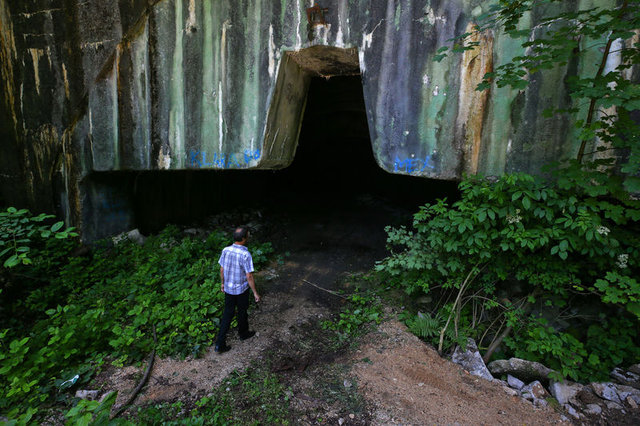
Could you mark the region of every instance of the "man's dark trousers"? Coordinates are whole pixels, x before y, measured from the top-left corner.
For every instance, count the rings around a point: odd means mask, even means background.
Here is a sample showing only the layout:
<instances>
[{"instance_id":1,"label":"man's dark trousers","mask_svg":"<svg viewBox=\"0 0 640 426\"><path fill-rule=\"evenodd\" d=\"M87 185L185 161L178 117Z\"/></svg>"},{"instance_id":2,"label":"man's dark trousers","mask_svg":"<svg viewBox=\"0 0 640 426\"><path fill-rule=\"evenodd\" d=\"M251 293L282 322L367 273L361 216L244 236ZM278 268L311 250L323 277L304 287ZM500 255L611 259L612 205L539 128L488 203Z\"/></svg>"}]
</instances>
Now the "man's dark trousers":
<instances>
[{"instance_id":1,"label":"man's dark trousers","mask_svg":"<svg viewBox=\"0 0 640 426\"><path fill-rule=\"evenodd\" d=\"M225 305L216 344L216 346L221 347L226 346L226 336L233 318L236 305L238 309L237 315L238 323L238 331L241 338L247 336L248 332L248 316L247 311L249 303L249 288L246 291L238 295L232 295L225 292Z\"/></svg>"}]
</instances>

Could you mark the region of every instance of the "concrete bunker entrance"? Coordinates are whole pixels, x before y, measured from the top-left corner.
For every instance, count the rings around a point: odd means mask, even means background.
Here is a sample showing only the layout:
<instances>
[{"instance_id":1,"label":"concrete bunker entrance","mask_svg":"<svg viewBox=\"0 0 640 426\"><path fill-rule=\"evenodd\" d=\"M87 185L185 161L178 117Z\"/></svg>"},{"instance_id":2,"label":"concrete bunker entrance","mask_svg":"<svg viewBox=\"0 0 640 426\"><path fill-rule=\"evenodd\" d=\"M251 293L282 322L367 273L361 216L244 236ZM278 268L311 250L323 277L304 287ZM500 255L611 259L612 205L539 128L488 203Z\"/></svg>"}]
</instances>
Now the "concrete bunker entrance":
<instances>
[{"instance_id":1,"label":"concrete bunker entrance","mask_svg":"<svg viewBox=\"0 0 640 426\"><path fill-rule=\"evenodd\" d=\"M117 198L126 200L132 214L123 216L122 209L115 211L113 221L126 221L128 228L137 227L145 234L158 231L170 223L187 225L195 223L213 214L236 209L256 209L263 210L273 208L296 211L303 205L313 209L330 209L333 213L347 205L351 208L364 199L381 198L412 209L436 196L444 196L455 189L455 183L391 174L380 168L374 158L369 132L362 81L357 61L357 50L351 49L351 54L339 56L333 48L314 51L285 53L299 65L307 67L306 95L299 119L299 135L292 163L285 168L274 170L191 170L100 173L89 180L101 186L116 184L126 196ZM100 237L115 233L116 223L111 231L102 221L94 224ZM350 57L352 62L343 60Z\"/></svg>"}]
</instances>

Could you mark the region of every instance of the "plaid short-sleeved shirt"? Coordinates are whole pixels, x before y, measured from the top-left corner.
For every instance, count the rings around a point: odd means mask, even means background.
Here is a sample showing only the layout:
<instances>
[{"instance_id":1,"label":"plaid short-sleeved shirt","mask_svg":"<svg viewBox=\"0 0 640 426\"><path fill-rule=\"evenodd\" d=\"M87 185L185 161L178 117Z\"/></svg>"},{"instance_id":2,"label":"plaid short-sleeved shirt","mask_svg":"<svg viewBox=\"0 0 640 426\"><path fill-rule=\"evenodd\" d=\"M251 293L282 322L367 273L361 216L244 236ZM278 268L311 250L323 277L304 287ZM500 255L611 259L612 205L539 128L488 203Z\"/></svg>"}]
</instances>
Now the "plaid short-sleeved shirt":
<instances>
[{"instance_id":1,"label":"plaid short-sleeved shirt","mask_svg":"<svg viewBox=\"0 0 640 426\"><path fill-rule=\"evenodd\" d=\"M238 244L234 244L223 249L219 262L223 269L224 277L224 290L226 294L237 295L241 294L248 289L248 282L246 276L247 273L254 272L252 257L249 251L245 246Z\"/></svg>"}]
</instances>

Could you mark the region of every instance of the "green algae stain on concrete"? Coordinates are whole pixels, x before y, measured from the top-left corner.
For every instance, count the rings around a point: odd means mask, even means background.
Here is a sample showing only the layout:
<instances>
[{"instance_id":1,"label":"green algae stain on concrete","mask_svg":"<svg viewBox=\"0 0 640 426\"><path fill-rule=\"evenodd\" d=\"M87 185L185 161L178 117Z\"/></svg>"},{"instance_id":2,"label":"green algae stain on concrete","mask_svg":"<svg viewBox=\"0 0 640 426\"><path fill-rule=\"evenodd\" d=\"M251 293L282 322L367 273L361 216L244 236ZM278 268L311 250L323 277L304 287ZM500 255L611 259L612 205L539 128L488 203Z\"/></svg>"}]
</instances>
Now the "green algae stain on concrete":
<instances>
[{"instance_id":1,"label":"green algae stain on concrete","mask_svg":"<svg viewBox=\"0 0 640 426\"><path fill-rule=\"evenodd\" d=\"M184 143L185 133L185 113L184 100L185 92L184 88L183 69L184 60L183 51L183 3L179 0L175 0L175 47L172 64L170 90L171 95L170 100L169 142L171 146L174 168L184 168L185 158L185 147Z\"/></svg>"},{"instance_id":2,"label":"green algae stain on concrete","mask_svg":"<svg viewBox=\"0 0 640 426\"><path fill-rule=\"evenodd\" d=\"M245 56L244 90L242 100L242 129L237 152L242 152L242 147L247 145L249 150L254 151L259 142L261 128L258 124L259 104L258 100L261 98L260 76L262 69L262 63L261 59L263 52L263 46L265 39L261 33L262 24L261 20L262 14L262 0L254 0L253 4L249 4L249 10L253 12L253 17L245 23L245 27L249 30L245 33L245 42L247 45ZM252 160L251 164L256 164Z\"/></svg>"},{"instance_id":3,"label":"green algae stain on concrete","mask_svg":"<svg viewBox=\"0 0 640 426\"><path fill-rule=\"evenodd\" d=\"M218 115L216 99L218 95L216 81L216 62L214 58L219 57L219 45L217 37L214 37L214 23L212 3L208 1L203 4L204 8L203 27L204 36L202 52L202 103L201 126L201 144L205 152L215 152L215 141L217 141L217 133L218 125L217 121Z\"/></svg>"},{"instance_id":4,"label":"green algae stain on concrete","mask_svg":"<svg viewBox=\"0 0 640 426\"><path fill-rule=\"evenodd\" d=\"M561 116L550 120L540 118L543 109L567 101L563 80L572 73L591 77L602 55L595 49L581 62L557 69L545 77L531 76L532 87L522 91L492 87L486 100L469 89L478 78L473 72L473 58L454 54L439 64L432 61L436 51L481 14L488 2L476 0L422 0L400 1L364 0L325 0L318 5L328 8L327 25L308 32L306 9L314 4L309 0L201 0L167 0L149 3L149 10L140 6L143 2L110 2L118 7L103 7L99 0L89 0L74 7L74 16L63 14L53 27L72 30L54 32L51 38L26 38L19 43L9 42L8 27L17 34L28 34L28 18L15 20L19 2L3 2L0 9L3 28L0 69L6 77L26 75L23 86L4 81L8 125L14 129L21 109L53 102L55 113L44 114L41 120L29 116L21 144L33 146L38 130L54 124L58 135L67 135L70 163L67 172L72 180L96 171L201 168L281 168L294 159L309 81L314 74L295 65L290 55L318 47L357 49L367 117L376 162L388 172L457 180L465 170L494 175L513 170L537 172L543 163L573 154L571 128ZM492 49L480 50L482 57L491 56L496 66L524 53L519 41L494 32ZM553 4L566 10L614 4L612 0L578 0ZM538 12L521 20L522 29L537 26ZM45 63L50 62L49 70L84 78L48 78ZM44 1L22 5L29 14L45 16L37 11ZM326 66L332 59L313 54L308 58ZM99 11L105 24L106 31L95 23ZM42 90L57 94L44 101ZM45 60L40 52L56 52ZM469 110L469 104L478 105L478 113Z\"/></svg>"}]
</instances>

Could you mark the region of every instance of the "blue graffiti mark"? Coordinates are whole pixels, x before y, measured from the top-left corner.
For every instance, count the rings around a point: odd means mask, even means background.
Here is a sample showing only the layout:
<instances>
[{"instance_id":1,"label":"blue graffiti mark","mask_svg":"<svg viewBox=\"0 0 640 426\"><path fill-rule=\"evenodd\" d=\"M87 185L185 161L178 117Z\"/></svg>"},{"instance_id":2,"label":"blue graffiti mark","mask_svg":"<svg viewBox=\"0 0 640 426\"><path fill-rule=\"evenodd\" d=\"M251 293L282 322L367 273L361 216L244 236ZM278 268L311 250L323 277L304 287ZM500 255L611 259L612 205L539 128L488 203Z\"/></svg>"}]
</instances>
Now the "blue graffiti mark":
<instances>
[{"instance_id":1,"label":"blue graffiti mark","mask_svg":"<svg viewBox=\"0 0 640 426\"><path fill-rule=\"evenodd\" d=\"M410 173L423 172L427 169L435 170L435 166L430 155L426 155L424 159L418 158L409 158L402 160L397 156L395 157L394 164L394 172L405 171L403 172Z\"/></svg>"},{"instance_id":2,"label":"blue graffiti mark","mask_svg":"<svg viewBox=\"0 0 640 426\"><path fill-rule=\"evenodd\" d=\"M254 160L259 160L261 156L261 152L260 149L251 150L247 149L241 154L230 153L232 154L218 153L210 154L205 151L191 150L188 157L188 165L191 167L197 167L201 168L206 167L213 167L226 169L229 168L240 168L249 166Z\"/></svg>"},{"instance_id":3,"label":"blue graffiti mark","mask_svg":"<svg viewBox=\"0 0 640 426\"><path fill-rule=\"evenodd\" d=\"M248 149L244 151L244 160L247 164L254 160L256 160L256 161L260 159L261 153L260 149L256 149L252 151Z\"/></svg>"}]
</instances>

